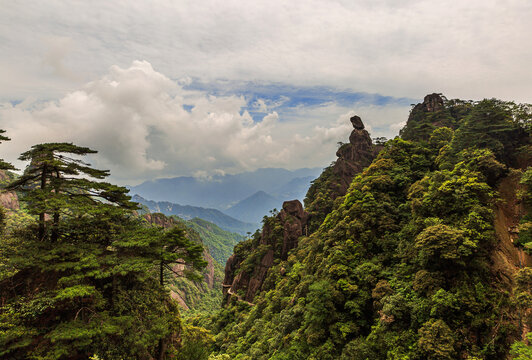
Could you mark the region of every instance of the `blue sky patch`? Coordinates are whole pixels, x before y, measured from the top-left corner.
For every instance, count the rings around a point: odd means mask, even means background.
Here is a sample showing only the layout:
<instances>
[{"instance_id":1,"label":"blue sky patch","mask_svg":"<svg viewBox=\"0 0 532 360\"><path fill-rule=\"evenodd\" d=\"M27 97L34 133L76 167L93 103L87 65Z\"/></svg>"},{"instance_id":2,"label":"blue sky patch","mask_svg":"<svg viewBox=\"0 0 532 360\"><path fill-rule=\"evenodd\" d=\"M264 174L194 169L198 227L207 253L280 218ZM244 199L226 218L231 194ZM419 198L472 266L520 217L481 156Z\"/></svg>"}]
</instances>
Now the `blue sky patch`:
<instances>
[{"instance_id":1,"label":"blue sky patch","mask_svg":"<svg viewBox=\"0 0 532 360\"><path fill-rule=\"evenodd\" d=\"M184 87L187 90L202 91L215 96L242 96L246 99L248 111L255 121L260 121L267 114L273 111L280 113L292 112L299 107L319 107L329 105L333 103L339 106L348 107L367 105L388 106L386 105L408 106L413 103L417 103L421 99L403 98L354 91L349 89L338 89L322 86L297 87L292 85L277 83L262 83L239 81L221 81L206 83L196 79Z\"/></svg>"}]
</instances>

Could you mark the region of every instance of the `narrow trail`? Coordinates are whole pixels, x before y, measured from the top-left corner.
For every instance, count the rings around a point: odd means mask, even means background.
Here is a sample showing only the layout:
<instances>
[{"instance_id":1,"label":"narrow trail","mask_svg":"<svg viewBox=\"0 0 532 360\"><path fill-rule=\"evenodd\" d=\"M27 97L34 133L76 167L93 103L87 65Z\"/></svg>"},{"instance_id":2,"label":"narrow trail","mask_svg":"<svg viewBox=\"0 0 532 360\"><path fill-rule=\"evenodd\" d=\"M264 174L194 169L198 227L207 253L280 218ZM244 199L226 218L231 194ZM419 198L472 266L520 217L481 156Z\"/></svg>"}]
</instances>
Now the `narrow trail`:
<instances>
[{"instance_id":1,"label":"narrow trail","mask_svg":"<svg viewBox=\"0 0 532 360\"><path fill-rule=\"evenodd\" d=\"M238 301L243 302L251 306L255 306L255 304L242 299L242 297L234 292L232 291L231 286L232 285L222 284L222 287L228 289L227 293L231 296L235 296L236 297Z\"/></svg>"}]
</instances>

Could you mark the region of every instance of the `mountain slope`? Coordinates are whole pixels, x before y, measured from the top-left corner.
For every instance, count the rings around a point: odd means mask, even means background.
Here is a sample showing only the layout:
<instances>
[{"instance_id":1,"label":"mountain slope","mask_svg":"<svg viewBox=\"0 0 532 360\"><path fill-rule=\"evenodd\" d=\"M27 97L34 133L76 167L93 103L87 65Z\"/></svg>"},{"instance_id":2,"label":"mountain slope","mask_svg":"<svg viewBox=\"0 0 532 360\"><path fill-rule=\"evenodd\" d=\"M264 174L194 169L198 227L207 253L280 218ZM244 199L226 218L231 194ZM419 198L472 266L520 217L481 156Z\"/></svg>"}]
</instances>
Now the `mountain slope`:
<instances>
[{"instance_id":1,"label":"mountain slope","mask_svg":"<svg viewBox=\"0 0 532 360\"><path fill-rule=\"evenodd\" d=\"M306 202L311 218L319 220L311 229L309 235L290 242L295 247L287 254L282 249L291 223L300 235L303 222L286 221L287 215L269 217L265 222L262 233L238 245L226 266L224 288L226 305L212 328L217 334L218 353L239 359L426 359L474 359L492 360L508 358L511 343L520 338L532 322L530 306L532 275L529 262L513 264L512 257L502 257L512 265L501 268L494 266L493 255L499 253L500 235L511 231L493 223L498 189L513 192L506 199L515 199L516 186L506 187L505 179L518 173L521 184L532 184L532 171L523 172L532 160L530 141L531 110L523 116L514 105L491 99L478 102L449 101L437 94L431 94L419 105L414 107L403 133L408 140L398 138L389 141L369 167L357 169L338 162L324 172L309 191ZM512 224L526 222L532 206L513 212ZM532 186L521 193L527 204L532 203ZM515 232L508 239L516 238L515 244L528 241ZM332 202L324 195L336 195Z\"/></svg>"},{"instance_id":2,"label":"mountain slope","mask_svg":"<svg viewBox=\"0 0 532 360\"><path fill-rule=\"evenodd\" d=\"M186 205L185 206L164 201L160 202L145 199L138 195L135 195L131 200L148 207L151 212L162 213L168 216L174 215L185 220L189 220L195 218L200 218L213 223L219 226L223 229L231 232L235 232L241 234L245 234L248 232L254 232L258 226L256 224L246 223L227 215L218 210Z\"/></svg>"},{"instance_id":3,"label":"mountain slope","mask_svg":"<svg viewBox=\"0 0 532 360\"><path fill-rule=\"evenodd\" d=\"M198 233L202 239L203 243L208 247L210 253L215 260L221 264L225 264L225 263L232 253L234 246L245 239L245 237L236 233L229 232L222 229L215 224L199 218L194 218L185 222L186 225Z\"/></svg>"}]
</instances>

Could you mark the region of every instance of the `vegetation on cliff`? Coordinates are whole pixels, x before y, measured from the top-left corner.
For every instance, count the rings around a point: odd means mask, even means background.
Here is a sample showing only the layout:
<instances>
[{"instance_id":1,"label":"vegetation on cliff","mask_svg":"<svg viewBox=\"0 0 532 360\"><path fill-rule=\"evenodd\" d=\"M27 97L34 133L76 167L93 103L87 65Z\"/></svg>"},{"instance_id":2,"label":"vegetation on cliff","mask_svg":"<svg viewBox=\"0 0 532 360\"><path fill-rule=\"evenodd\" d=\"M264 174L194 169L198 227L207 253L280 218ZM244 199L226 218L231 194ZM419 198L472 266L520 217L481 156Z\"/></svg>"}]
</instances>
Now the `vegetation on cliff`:
<instances>
[{"instance_id":1,"label":"vegetation on cliff","mask_svg":"<svg viewBox=\"0 0 532 360\"><path fill-rule=\"evenodd\" d=\"M517 268L510 274L500 274L493 265L498 236L494 227L495 210L500 202L497 186L507 175L521 172L523 188L520 196L527 205L530 197L530 126L532 115L530 107L491 99L477 102L446 99L433 93L413 108L402 136L387 142L371 165L353 175L349 189L334 200L329 194L342 186L334 172L335 164L328 168L310 189L305 202L311 215L323 221L312 227L311 235L301 237L286 259L274 258L259 293L246 301L231 300L209 325L216 335L217 352L238 359L500 359L509 357L511 346L531 324L530 293L530 258L526 257L521 271ZM234 274L246 271L252 273L261 266L262 242L241 243L234 251L240 265L226 270ZM528 243L529 218L522 215L518 247ZM527 352L526 344L517 342L512 351L517 356ZM265 220L265 227L277 219L272 217ZM325 207L312 205L326 201ZM517 280L504 281L508 276Z\"/></svg>"}]
</instances>

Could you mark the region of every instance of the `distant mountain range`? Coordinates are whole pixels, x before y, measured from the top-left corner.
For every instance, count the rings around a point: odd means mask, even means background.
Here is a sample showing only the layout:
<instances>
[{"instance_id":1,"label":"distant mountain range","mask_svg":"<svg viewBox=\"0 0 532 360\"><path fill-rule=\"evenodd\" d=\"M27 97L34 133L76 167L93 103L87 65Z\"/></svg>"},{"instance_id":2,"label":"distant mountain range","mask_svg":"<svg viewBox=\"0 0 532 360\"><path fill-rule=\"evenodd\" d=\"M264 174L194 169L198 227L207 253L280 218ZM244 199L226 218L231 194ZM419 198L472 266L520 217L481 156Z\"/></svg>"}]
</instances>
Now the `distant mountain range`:
<instances>
[{"instance_id":1,"label":"distant mountain range","mask_svg":"<svg viewBox=\"0 0 532 360\"><path fill-rule=\"evenodd\" d=\"M269 213L269 211L275 208L280 209L279 203L281 206L283 202L263 191L259 191L243 200L223 212L229 215L246 222L259 223L263 217Z\"/></svg>"},{"instance_id":2,"label":"distant mountain range","mask_svg":"<svg viewBox=\"0 0 532 360\"><path fill-rule=\"evenodd\" d=\"M238 233L243 235L249 232L254 232L259 226L259 224L246 223L227 215L216 209L185 205L185 206L164 201L159 202L146 199L136 194L131 200L147 207L150 212L155 213L162 213L168 216L175 215L182 219L187 220L198 218L211 222L217 225L221 228L228 231Z\"/></svg>"},{"instance_id":3,"label":"distant mountain range","mask_svg":"<svg viewBox=\"0 0 532 360\"><path fill-rule=\"evenodd\" d=\"M137 194L147 199L158 201L166 201L179 204L213 208L221 210L225 210L259 191L263 191L274 197L299 197L306 192L305 184L321 174L322 168L305 168L291 171L279 168L264 168L252 172L248 172L232 175L216 175L211 178L179 177L151 180L129 188L132 194Z\"/></svg>"}]
</instances>

